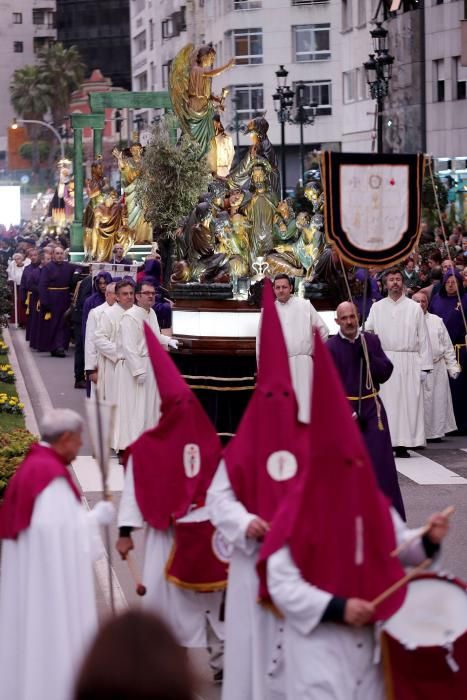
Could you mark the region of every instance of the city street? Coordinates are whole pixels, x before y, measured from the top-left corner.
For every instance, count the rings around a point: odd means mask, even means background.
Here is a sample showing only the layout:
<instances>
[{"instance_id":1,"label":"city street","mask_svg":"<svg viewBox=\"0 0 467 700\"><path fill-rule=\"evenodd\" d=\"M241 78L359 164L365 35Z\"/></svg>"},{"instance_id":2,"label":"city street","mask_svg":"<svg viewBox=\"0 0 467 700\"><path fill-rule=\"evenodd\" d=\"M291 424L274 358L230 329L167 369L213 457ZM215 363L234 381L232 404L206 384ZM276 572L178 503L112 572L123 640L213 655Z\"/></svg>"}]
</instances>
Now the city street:
<instances>
[{"instance_id":1,"label":"city street","mask_svg":"<svg viewBox=\"0 0 467 700\"><path fill-rule=\"evenodd\" d=\"M441 443L431 444L413 454L410 459L399 459L397 466L404 500L410 526L422 525L431 513L452 504L457 509L452 519L452 530L443 551L441 568L467 581L467 436L447 438ZM73 356L71 350L65 359L52 358L48 355L31 352L24 339L24 331L11 329L10 333L16 356L11 358L17 376L19 363L30 400L25 400L28 426L34 433L37 429L37 419L45 409L52 406L72 408L84 415L85 391L74 389ZM89 438L86 434L80 456L73 466L76 478L90 507L101 497L101 486L100 475L91 454ZM112 551L113 577L117 608L121 608L138 603L134 585L125 563L119 560ZM195 663L205 682L200 696L205 700L219 698L219 688L212 684L205 651L194 652ZM96 570L100 613L105 616L109 608L109 595L106 563L101 561ZM112 460L110 483L117 507L123 479L122 469ZM136 563L141 570L143 537L140 532L136 539ZM116 537L116 527L112 533L112 542ZM21 380L17 385L21 395Z\"/></svg>"}]
</instances>

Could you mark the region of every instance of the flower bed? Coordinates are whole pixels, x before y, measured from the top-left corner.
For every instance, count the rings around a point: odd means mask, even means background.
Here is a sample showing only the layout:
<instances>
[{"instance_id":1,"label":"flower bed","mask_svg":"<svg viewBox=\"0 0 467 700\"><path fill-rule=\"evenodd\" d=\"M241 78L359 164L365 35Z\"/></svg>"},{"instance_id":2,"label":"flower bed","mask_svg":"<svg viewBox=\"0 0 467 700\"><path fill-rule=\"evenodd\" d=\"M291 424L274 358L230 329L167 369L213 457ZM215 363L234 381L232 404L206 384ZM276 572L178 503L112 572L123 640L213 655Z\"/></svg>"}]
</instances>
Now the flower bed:
<instances>
[{"instance_id":1,"label":"flower bed","mask_svg":"<svg viewBox=\"0 0 467 700\"><path fill-rule=\"evenodd\" d=\"M15 376L10 364L5 363L0 365L0 382L11 384L14 384L15 380Z\"/></svg>"},{"instance_id":2,"label":"flower bed","mask_svg":"<svg viewBox=\"0 0 467 700\"><path fill-rule=\"evenodd\" d=\"M3 355L7 355L8 353L8 347L2 339L0 339L0 356Z\"/></svg>"},{"instance_id":3,"label":"flower bed","mask_svg":"<svg viewBox=\"0 0 467 700\"><path fill-rule=\"evenodd\" d=\"M21 428L17 428L9 432L0 434L0 497L9 480L14 473L17 467L22 461L30 446L38 439L25 429Z\"/></svg>"},{"instance_id":4,"label":"flower bed","mask_svg":"<svg viewBox=\"0 0 467 700\"><path fill-rule=\"evenodd\" d=\"M24 404L20 402L18 397L14 395L9 395L5 393L0 393L0 413L6 413L18 415L24 415Z\"/></svg>"}]
</instances>

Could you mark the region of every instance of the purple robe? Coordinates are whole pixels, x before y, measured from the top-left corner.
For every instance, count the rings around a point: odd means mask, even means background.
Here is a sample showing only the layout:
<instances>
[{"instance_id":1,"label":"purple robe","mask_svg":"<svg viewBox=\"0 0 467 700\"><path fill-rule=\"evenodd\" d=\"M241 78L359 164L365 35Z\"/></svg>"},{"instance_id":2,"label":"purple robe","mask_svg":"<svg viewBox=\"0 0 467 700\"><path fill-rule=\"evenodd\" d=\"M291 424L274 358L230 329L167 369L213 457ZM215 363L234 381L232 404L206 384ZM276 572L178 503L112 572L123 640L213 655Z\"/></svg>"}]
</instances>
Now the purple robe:
<instances>
[{"instance_id":1,"label":"purple robe","mask_svg":"<svg viewBox=\"0 0 467 700\"><path fill-rule=\"evenodd\" d=\"M161 286L161 265L160 260L150 259L145 261L143 271L138 274L138 281L146 281L150 282L155 286L156 292L155 304L152 307L156 314L160 329L172 328L172 307L170 303L164 296L164 290Z\"/></svg>"},{"instance_id":2,"label":"purple robe","mask_svg":"<svg viewBox=\"0 0 467 700\"><path fill-rule=\"evenodd\" d=\"M467 433L467 353L465 343L466 331L457 295L448 297L445 290L445 282L452 272L444 276L439 292L432 297L429 310L443 319L456 352L456 356L462 371L456 379L449 378L456 422L459 432ZM467 296L460 285L461 293L461 302L464 313L467 319ZM458 280L463 278L457 272L455 275Z\"/></svg>"},{"instance_id":3,"label":"purple robe","mask_svg":"<svg viewBox=\"0 0 467 700\"><path fill-rule=\"evenodd\" d=\"M96 307L102 305L105 301L105 293L103 294L99 291L98 284L100 278L105 278L106 284L110 284L113 280L111 274L105 271L101 271L96 274L93 283L93 293L84 301L82 316L82 336L85 338L87 319L91 310Z\"/></svg>"},{"instance_id":4,"label":"purple robe","mask_svg":"<svg viewBox=\"0 0 467 700\"><path fill-rule=\"evenodd\" d=\"M385 429L379 430L375 399L372 397L361 400L360 419L360 425L365 442L372 461L376 476L380 487L405 521L405 512L398 480L386 413L381 398L381 419ZM359 397L360 367L363 356L360 336L354 343L343 338L338 334L329 339L327 345L331 352L348 397ZM374 334L365 333L370 361L370 368L375 388L378 392L380 384L388 380L393 370L393 365L382 349L379 338ZM365 388L366 364L363 366L363 386L362 395L367 397L371 392ZM358 400L350 400L352 411L358 412Z\"/></svg>"},{"instance_id":5,"label":"purple robe","mask_svg":"<svg viewBox=\"0 0 467 700\"><path fill-rule=\"evenodd\" d=\"M371 308L374 303L382 298L382 296L376 279L369 276L368 272L359 268L355 274L355 278L363 284L366 277L367 279L367 293L364 318L367 319ZM363 320L363 293L355 295L351 298L357 308L360 320Z\"/></svg>"},{"instance_id":6,"label":"purple robe","mask_svg":"<svg viewBox=\"0 0 467 700\"><path fill-rule=\"evenodd\" d=\"M26 340L29 341L32 348L37 350L37 338L39 323L39 312L37 308L39 297L39 282L41 269L40 262L32 263L26 267L23 273L20 286L22 302L26 305L26 312L27 316L26 325Z\"/></svg>"},{"instance_id":7,"label":"purple robe","mask_svg":"<svg viewBox=\"0 0 467 700\"><path fill-rule=\"evenodd\" d=\"M41 311L41 318L39 344L38 350L52 352L60 349L64 350L68 348L70 336L70 328L69 321L65 317L65 313L71 305L71 296L70 292L72 279L77 266L65 261L61 263L51 261L42 268L39 283L39 295ZM48 314L52 315L48 319Z\"/></svg>"}]
</instances>

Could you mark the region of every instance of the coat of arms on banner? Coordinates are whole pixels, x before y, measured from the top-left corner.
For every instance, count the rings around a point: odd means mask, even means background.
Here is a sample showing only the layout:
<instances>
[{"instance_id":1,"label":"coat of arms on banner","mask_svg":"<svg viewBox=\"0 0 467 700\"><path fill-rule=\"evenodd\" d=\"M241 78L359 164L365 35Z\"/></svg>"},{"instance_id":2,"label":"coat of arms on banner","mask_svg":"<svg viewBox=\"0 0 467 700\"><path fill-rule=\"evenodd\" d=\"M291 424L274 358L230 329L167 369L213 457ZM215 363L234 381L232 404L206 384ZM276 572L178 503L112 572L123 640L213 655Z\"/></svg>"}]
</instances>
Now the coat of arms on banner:
<instances>
[{"instance_id":1,"label":"coat of arms on banner","mask_svg":"<svg viewBox=\"0 0 467 700\"><path fill-rule=\"evenodd\" d=\"M322 170L325 195L325 228L328 241L335 245L341 255L352 264L367 266L375 264L392 264L406 257L416 244L419 236L421 212L421 194L424 169L424 155L384 154L359 154L324 152L322 158Z\"/></svg>"}]
</instances>

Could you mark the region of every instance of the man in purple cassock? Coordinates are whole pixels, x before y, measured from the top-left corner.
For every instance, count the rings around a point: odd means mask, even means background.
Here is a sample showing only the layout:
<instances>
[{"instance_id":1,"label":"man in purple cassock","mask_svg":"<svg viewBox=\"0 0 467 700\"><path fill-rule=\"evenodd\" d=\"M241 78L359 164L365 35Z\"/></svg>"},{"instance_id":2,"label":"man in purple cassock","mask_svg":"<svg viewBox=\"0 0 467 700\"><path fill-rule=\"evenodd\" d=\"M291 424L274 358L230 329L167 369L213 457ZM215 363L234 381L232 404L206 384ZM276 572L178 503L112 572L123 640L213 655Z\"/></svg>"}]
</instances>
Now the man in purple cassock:
<instances>
[{"instance_id":1,"label":"man in purple cassock","mask_svg":"<svg viewBox=\"0 0 467 700\"><path fill-rule=\"evenodd\" d=\"M374 334L364 334L368 351L371 376L370 380L362 346L361 333L358 327L357 309L353 303L343 302L336 309L336 321L340 329L338 334L330 338L327 344L340 375L353 411L359 423L375 472L380 488L390 500L403 519L405 519L405 512L399 485L386 413L378 393L380 384L388 380L393 370L393 365L383 351L378 337ZM359 403L360 377L362 399Z\"/></svg>"},{"instance_id":2,"label":"man in purple cassock","mask_svg":"<svg viewBox=\"0 0 467 700\"><path fill-rule=\"evenodd\" d=\"M64 314L70 306L71 300L70 291L73 274L78 267L64 260L64 250L59 245L54 248L52 261L42 268L39 284L39 294L41 314L41 330L38 350L43 351L49 351L53 357L65 357L65 351L69 346L70 332L69 324Z\"/></svg>"},{"instance_id":3,"label":"man in purple cassock","mask_svg":"<svg viewBox=\"0 0 467 700\"><path fill-rule=\"evenodd\" d=\"M40 252L36 247L29 252L31 264L25 267L20 284L21 300L26 309L26 340L31 342L31 337L35 331L34 325L37 327L37 310L36 310L38 299L38 285L40 274Z\"/></svg>"},{"instance_id":4,"label":"man in purple cassock","mask_svg":"<svg viewBox=\"0 0 467 700\"><path fill-rule=\"evenodd\" d=\"M455 350L458 363L461 369L459 376L455 379L450 378L450 382L455 418L459 433L467 434L467 365L466 330L462 310L467 319L467 295L463 287L462 275L456 270L449 269L443 277L439 291L432 296L429 308L430 312L442 318L447 329Z\"/></svg>"}]
</instances>

